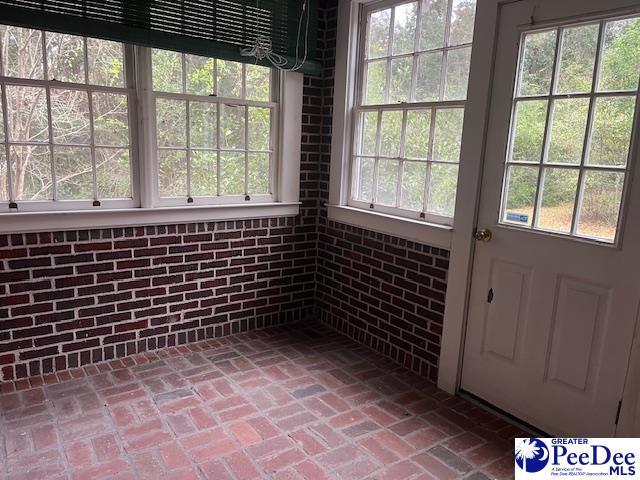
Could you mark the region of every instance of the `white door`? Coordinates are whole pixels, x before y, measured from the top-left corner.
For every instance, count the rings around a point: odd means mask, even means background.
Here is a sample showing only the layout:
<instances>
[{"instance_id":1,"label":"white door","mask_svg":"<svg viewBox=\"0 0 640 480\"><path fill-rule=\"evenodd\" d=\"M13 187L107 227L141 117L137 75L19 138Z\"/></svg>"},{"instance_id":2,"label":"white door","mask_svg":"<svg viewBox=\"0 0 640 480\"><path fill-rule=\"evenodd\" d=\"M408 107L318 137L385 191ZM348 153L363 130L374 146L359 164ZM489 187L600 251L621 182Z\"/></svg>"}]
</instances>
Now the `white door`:
<instances>
[{"instance_id":1,"label":"white door","mask_svg":"<svg viewBox=\"0 0 640 480\"><path fill-rule=\"evenodd\" d=\"M615 433L618 404L621 399L640 298L640 174L635 120L640 72L640 2L620 0L522 0L501 6L476 246L463 364L461 388L551 434L609 436Z\"/></svg>"}]
</instances>

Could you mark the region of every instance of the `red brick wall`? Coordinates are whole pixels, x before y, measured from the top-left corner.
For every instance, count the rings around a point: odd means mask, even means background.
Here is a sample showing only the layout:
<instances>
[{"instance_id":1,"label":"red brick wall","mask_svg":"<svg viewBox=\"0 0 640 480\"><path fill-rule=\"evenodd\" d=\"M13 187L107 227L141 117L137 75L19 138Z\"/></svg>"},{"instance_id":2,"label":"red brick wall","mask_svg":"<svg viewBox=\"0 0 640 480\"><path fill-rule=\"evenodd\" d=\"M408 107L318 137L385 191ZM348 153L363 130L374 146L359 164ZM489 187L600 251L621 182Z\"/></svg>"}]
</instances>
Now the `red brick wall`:
<instances>
[{"instance_id":1,"label":"red brick wall","mask_svg":"<svg viewBox=\"0 0 640 480\"><path fill-rule=\"evenodd\" d=\"M261 220L97 230L86 231L0 236L0 366L3 380L31 376L160 348L301 319L313 306L316 241L315 227L300 224L299 218Z\"/></svg>"}]
</instances>

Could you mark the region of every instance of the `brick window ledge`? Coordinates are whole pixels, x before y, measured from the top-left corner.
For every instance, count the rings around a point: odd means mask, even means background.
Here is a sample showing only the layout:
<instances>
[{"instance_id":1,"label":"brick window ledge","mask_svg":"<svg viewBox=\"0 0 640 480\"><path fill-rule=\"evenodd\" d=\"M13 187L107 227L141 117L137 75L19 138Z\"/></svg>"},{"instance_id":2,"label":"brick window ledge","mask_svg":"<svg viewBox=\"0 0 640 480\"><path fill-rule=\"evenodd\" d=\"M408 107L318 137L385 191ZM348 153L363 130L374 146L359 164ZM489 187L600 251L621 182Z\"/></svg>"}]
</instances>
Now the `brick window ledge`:
<instances>
[{"instance_id":1,"label":"brick window ledge","mask_svg":"<svg viewBox=\"0 0 640 480\"><path fill-rule=\"evenodd\" d=\"M0 234L57 231L83 229L91 229L166 224L221 221L296 216L299 212L300 202L271 202L273 203L237 204L178 207L166 207L94 210L43 212L0 213Z\"/></svg>"},{"instance_id":2,"label":"brick window ledge","mask_svg":"<svg viewBox=\"0 0 640 480\"><path fill-rule=\"evenodd\" d=\"M329 219L342 223L394 236L444 249L450 250L453 232L452 227L376 212L369 211L354 207L333 205L327 204Z\"/></svg>"}]
</instances>

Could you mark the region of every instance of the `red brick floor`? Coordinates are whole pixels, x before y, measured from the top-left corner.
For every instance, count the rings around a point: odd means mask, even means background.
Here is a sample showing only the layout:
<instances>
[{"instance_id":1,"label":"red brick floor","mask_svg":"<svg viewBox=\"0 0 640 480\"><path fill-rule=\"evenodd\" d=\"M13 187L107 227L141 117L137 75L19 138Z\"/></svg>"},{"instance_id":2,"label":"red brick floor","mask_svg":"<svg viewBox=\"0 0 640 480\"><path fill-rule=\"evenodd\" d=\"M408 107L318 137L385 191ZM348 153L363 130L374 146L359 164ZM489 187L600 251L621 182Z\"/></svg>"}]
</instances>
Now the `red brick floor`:
<instances>
[{"instance_id":1,"label":"red brick floor","mask_svg":"<svg viewBox=\"0 0 640 480\"><path fill-rule=\"evenodd\" d=\"M0 399L0 478L17 479L127 479L131 478L166 479L356 479L509 478L513 476L513 437L523 434L515 427L461 398L443 393L432 384L339 335L319 327L295 327L239 335L161 351L12 384L3 384Z\"/></svg>"}]
</instances>

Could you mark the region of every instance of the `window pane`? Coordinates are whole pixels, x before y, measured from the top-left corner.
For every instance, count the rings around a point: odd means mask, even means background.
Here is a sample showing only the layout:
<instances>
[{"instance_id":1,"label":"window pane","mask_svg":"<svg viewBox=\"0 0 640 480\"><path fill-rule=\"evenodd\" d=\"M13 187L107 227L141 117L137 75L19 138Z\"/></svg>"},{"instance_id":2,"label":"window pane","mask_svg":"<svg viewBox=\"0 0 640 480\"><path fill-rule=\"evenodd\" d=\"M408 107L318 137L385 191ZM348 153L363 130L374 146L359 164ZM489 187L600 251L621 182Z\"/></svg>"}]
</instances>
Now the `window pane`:
<instances>
[{"instance_id":1,"label":"window pane","mask_svg":"<svg viewBox=\"0 0 640 480\"><path fill-rule=\"evenodd\" d=\"M369 21L369 29L367 42L368 50L367 58L375 58L385 56L388 54L388 47L390 28L389 28L391 13L391 9L385 9L371 14Z\"/></svg>"},{"instance_id":2,"label":"window pane","mask_svg":"<svg viewBox=\"0 0 640 480\"><path fill-rule=\"evenodd\" d=\"M267 108L252 107L248 107L248 113L249 117L248 122L249 133L248 131L249 144L248 148L252 150L270 150L271 116L271 109Z\"/></svg>"},{"instance_id":3,"label":"window pane","mask_svg":"<svg viewBox=\"0 0 640 480\"><path fill-rule=\"evenodd\" d=\"M86 91L73 90L63 90L51 89L50 92L53 141L59 144L74 144L89 145L90 141L90 122L89 117L88 94Z\"/></svg>"},{"instance_id":4,"label":"window pane","mask_svg":"<svg viewBox=\"0 0 640 480\"><path fill-rule=\"evenodd\" d=\"M243 153L221 152L221 159L220 184L220 195L241 195L245 193L244 180L245 182L245 156Z\"/></svg>"},{"instance_id":5,"label":"window pane","mask_svg":"<svg viewBox=\"0 0 640 480\"><path fill-rule=\"evenodd\" d=\"M453 0L450 36L449 43L451 45L455 45L471 43L473 38L476 1L474 0Z\"/></svg>"},{"instance_id":6,"label":"window pane","mask_svg":"<svg viewBox=\"0 0 640 480\"><path fill-rule=\"evenodd\" d=\"M56 147L54 150L54 159L56 178L56 186L57 198L61 200L79 200L84 199L86 200L94 198L93 183L93 168L91 158L91 152L89 148Z\"/></svg>"},{"instance_id":7,"label":"window pane","mask_svg":"<svg viewBox=\"0 0 640 480\"><path fill-rule=\"evenodd\" d=\"M217 77L217 86L218 90L217 95L221 97L225 97L242 98L242 64L235 62L216 59Z\"/></svg>"},{"instance_id":8,"label":"window pane","mask_svg":"<svg viewBox=\"0 0 640 480\"><path fill-rule=\"evenodd\" d=\"M447 65L445 89L445 100L466 100L468 83L471 51L471 47L467 47L459 49L450 50L447 55Z\"/></svg>"},{"instance_id":9,"label":"window pane","mask_svg":"<svg viewBox=\"0 0 640 480\"><path fill-rule=\"evenodd\" d=\"M216 126L217 122L216 111L216 104L201 102L189 101L190 117L190 137L191 147L210 148L216 148L217 144L217 131Z\"/></svg>"},{"instance_id":10,"label":"window pane","mask_svg":"<svg viewBox=\"0 0 640 480\"><path fill-rule=\"evenodd\" d=\"M248 188L248 194L266 194L270 193L269 180L269 162L270 154L266 153L249 153Z\"/></svg>"},{"instance_id":11,"label":"window pane","mask_svg":"<svg viewBox=\"0 0 640 480\"><path fill-rule=\"evenodd\" d=\"M256 65L246 64L246 98L251 100L262 101L270 101L271 71L269 68Z\"/></svg>"},{"instance_id":12,"label":"window pane","mask_svg":"<svg viewBox=\"0 0 640 480\"><path fill-rule=\"evenodd\" d=\"M394 59L391 62L391 84L389 96L389 103L407 102L410 100L411 90L411 83L413 63L412 57L402 57L404 58Z\"/></svg>"},{"instance_id":13,"label":"window pane","mask_svg":"<svg viewBox=\"0 0 640 480\"><path fill-rule=\"evenodd\" d=\"M444 47L444 38L448 1L446 0L423 0L422 6L421 23L420 50L426 50Z\"/></svg>"},{"instance_id":14,"label":"window pane","mask_svg":"<svg viewBox=\"0 0 640 480\"><path fill-rule=\"evenodd\" d=\"M132 197L131 184L131 170L129 149L96 148L96 165L97 195L99 199L126 199Z\"/></svg>"},{"instance_id":15,"label":"window pane","mask_svg":"<svg viewBox=\"0 0 640 480\"><path fill-rule=\"evenodd\" d=\"M186 80L186 92L190 94L201 95L209 95L215 93L214 84L214 60L210 58L195 55L185 54Z\"/></svg>"},{"instance_id":16,"label":"window pane","mask_svg":"<svg viewBox=\"0 0 640 480\"><path fill-rule=\"evenodd\" d=\"M437 101L440 97L440 88L442 69L442 60L443 56L442 52L420 54L418 57L417 77L416 84L415 101L421 102L432 101Z\"/></svg>"},{"instance_id":17,"label":"window pane","mask_svg":"<svg viewBox=\"0 0 640 480\"><path fill-rule=\"evenodd\" d=\"M51 200L53 196L50 154L48 146L12 146L10 156L11 168L13 183L13 194L14 200L22 201L37 200Z\"/></svg>"},{"instance_id":18,"label":"window pane","mask_svg":"<svg viewBox=\"0 0 640 480\"><path fill-rule=\"evenodd\" d=\"M406 138L405 143L405 157L410 158L415 158L426 159L428 155L429 136L431 119L431 110L413 110L407 112Z\"/></svg>"},{"instance_id":19,"label":"window pane","mask_svg":"<svg viewBox=\"0 0 640 480\"><path fill-rule=\"evenodd\" d=\"M158 150L159 172L159 192L161 197L178 197L187 195L187 160L185 151L171 150Z\"/></svg>"},{"instance_id":20,"label":"window pane","mask_svg":"<svg viewBox=\"0 0 640 480\"><path fill-rule=\"evenodd\" d=\"M89 80L90 84L117 87L124 87L124 66L123 47L120 43L99 39L87 38L87 44L89 67Z\"/></svg>"},{"instance_id":21,"label":"window pane","mask_svg":"<svg viewBox=\"0 0 640 480\"><path fill-rule=\"evenodd\" d=\"M549 150L547 161L551 163L563 163L580 164L584 145L584 140L586 129L589 105L589 99L583 98L581 99L566 99L556 100L553 105L553 115L551 123Z\"/></svg>"},{"instance_id":22,"label":"window pane","mask_svg":"<svg viewBox=\"0 0 640 480\"><path fill-rule=\"evenodd\" d=\"M181 100L174 100L159 98L156 101L157 125L157 138L159 146L168 146L181 147L186 145L186 102Z\"/></svg>"},{"instance_id":23,"label":"window pane","mask_svg":"<svg viewBox=\"0 0 640 480\"><path fill-rule=\"evenodd\" d=\"M84 42L82 38L77 36L48 32L45 34L46 42L47 66L48 70L48 79L64 82L81 83L86 84L84 58Z\"/></svg>"},{"instance_id":24,"label":"window pane","mask_svg":"<svg viewBox=\"0 0 640 480\"><path fill-rule=\"evenodd\" d=\"M390 157L398 157L400 154L400 147L403 111L382 111L380 147L380 155Z\"/></svg>"},{"instance_id":25,"label":"window pane","mask_svg":"<svg viewBox=\"0 0 640 480\"><path fill-rule=\"evenodd\" d=\"M519 166L510 166L507 181L507 187L506 204L504 207L503 222L521 225L531 226L532 218L534 209L538 178L539 171L537 167Z\"/></svg>"},{"instance_id":26,"label":"window pane","mask_svg":"<svg viewBox=\"0 0 640 480\"><path fill-rule=\"evenodd\" d=\"M191 151L191 192L192 196L217 196L217 153L208 151Z\"/></svg>"},{"instance_id":27,"label":"window pane","mask_svg":"<svg viewBox=\"0 0 640 480\"><path fill-rule=\"evenodd\" d=\"M520 78L519 95L523 96L548 94L550 91L556 41L556 31L551 31L529 34L525 35L524 52L521 68Z\"/></svg>"},{"instance_id":28,"label":"window pane","mask_svg":"<svg viewBox=\"0 0 640 480\"><path fill-rule=\"evenodd\" d=\"M383 205L396 207L396 205L399 170L399 161L396 160L380 159L378 167L377 203Z\"/></svg>"},{"instance_id":29,"label":"window pane","mask_svg":"<svg viewBox=\"0 0 640 480\"><path fill-rule=\"evenodd\" d=\"M5 147L0 147L0 200L4 201L9 200L9 188L7 168L7 160L5 151Z\"/></svg>"},{"instance_id":30,"label":"window pane","mask_svg":"<svg viewBox=\"0 0 640 480\"><path fill-rule=\"evenodd\" d=\"M94 92L92 95L93 103L94 127L95 142L97 145L116 146L129 146L129 140L128 108L127 97L124 95Z\"/></svg>"},{"instance_id":31,"label":"window pane","mask_svg":"<svg viewBox=\"0 0 640 480\"><path fill-rule=\"evenodd\" d=\"M514 119L511 159L514 161L531 162L538 163L542 156L544 134L547 112L547 100L542 101L536 100L534 101L522 101L517 103Z\"/></svg>"},{"instance_id":32,"label":"window pane","mask_svg":"<svg viewBox=\"0 0 640 480\"><path fill-rule=\"evenodd\" d=\"M597 24L570 28L565 29L562 34L558 78L556 89L557 93L578 93L591 91L597 46L599 27Z\"/></svg>"},{"instance_id":33,"label":"window pane","mask_svg":"<svg viewBox=\"0 0 640 480\"><path fill-rule=\"evenodd\" d=\"M16 141L48 141L49 137L46 93L44 88L7 85L5 86L7 97L7 111L13 113L8 116L9 130L9 140Z\"/></svg>"},{"instance_id":34,"label":"window pane","mask_svg":"<svg viewBox=\"0 0 640 480\"><path fill-rule=\"evenodd\" d=\"M37 30L28 29L9 26L1 26L2 39L1 44L3 49L4 75L11 77L15 77L33 79L43 79L42 33Z\"/></svg>"},{"instance_id":35,"label":"window pane","mask_svg":"<svg viewBox=\"0 0 640 480\"><path fill-rule=\"evenodd\" d=\"M541 197L541 205L537 219L537 226L542 229L566 233L571 231L572 220L578 181L579 169L555 168L548 168L544 170L544 174Z\"/></svg>"},{"instance_id":36,"label":"window pane","mask_svg":"<svg viewBox=\"0 0 640 480\"><path fill-rule=\"evenodd\" d=\"M386 80L387 78L387 60L382 60L367 63L366 86L364 104L381 104L385 103Z\"/></svg>"},{"instance_id":37,"label":"window pane","mask_svg":"<svg viewBox=\"0 0 640 480\"><path fill-rule=\"evenodd\" d=\"M635 104L635 96L631 97L617 97L599 98L595 100L595 110L588 158L586 163L593 165L624 166L627 162L629 151Z\"/></svg>"},{"instance_id":38,"label":"window pane","mask_svg":"<svg viewBox=\"0 0 640 480\"><path fill-rule=\"evenodd\" d=\"M396 55L414 52L414 47L417 16L417 2L411 2L394 7L394 11L393 54Z\"/></svg>"},{"instance_id":39,"label":"window pane","mask_svg":"<svg viewBox=\"0 0 640 480\"><path fill-rule=\"evenodd\" d=\"M427 205L427 210L432 213L448 217L453 217L455 208L458 172L458 165L431 164L429 193Z\"/></svg>"},{"instance_id":40,"label":"window pane","mask_svg":"<svg viewBox=\"0 0 640 480\"><path fill-rule=\"evenodd\" d=\"M359 143L359 153L366 155L375 155L377 131L378 112L365 112L361 114L361 130L362 128L361 139Z\"/></svg>"},{"instance_id":41,"label":"window pane","mask_svg":"<svg viewBox=\"0 0 640 480\"><path fill-rule=\"evenodd\" d=\"M582 198L577 227L577 233L582 236L613 241L615 238L624 182L624 174L615 172L604 172L586 171L585 175Z\"/></svg>"},{"instance_id":42,"label":"window pane","mask_svg":"<svg viewBox=\"0 0 640 480\"><path fill-rule=\"evenodd\" d=\"M152 49L152 62L153 90L158 91L178 93L182 93L183 87L182 57L180 53L164 50Z\"/></svg>"},{"instance_id":43,"label":"window pane","mask_svg":"<svg viewBox=\"0 0 640 480\"><path fill-rule=\"evenodd\" d=\"M414 211L422 211L424 206L424 201L425 181L427 165L425 162L419 162L405 161L402 180L402 191L401 208Z\"/></svg>"},{"instance_id":44,"label":"window pane","mask_svg":"<svg viewBox=\"0 0 640 480\"><path fill-rule=\"evenodd\" d=\"M355 188L356 192L354 198L357 200L368 202L372 202L373 193L374 175L375 162L374 159L368 158L358 158L354 163L354 172Z\"/></svg>"},{"instance_id":45,"label":"window pane","mask_svg":"<svg viewBox=\"0 0 640 480\"><path fill-rule=\"evenodd\" d=\"M433 159L439 161L458 162L460 158L461 140L462 131L464 116L464 108L452 108L450 109L436 109L434 140Z\"/></svg>"},{"instance_id":46,"label":"window pane","mask_svg":"<svg viewBox=\"0 0 640 480\"><path fill-rule=\"evenodd\" d=\"M243 149L245 145L245 111L246 107L233 105L221 104L220 107L221 111L220 116L220 136L221 148L230 149Z\"/></svg>"},{"instance_id":47,"label":"window pane","mask_svg":"<svg viewBox=\"0 0 640 480\"><path fill-rule=\"evenodd\" d=\"M637 90L640 68L640 18L607 22L605 29L599 84L599 91L626 90Z\"/></svg>"}]
</instances>

